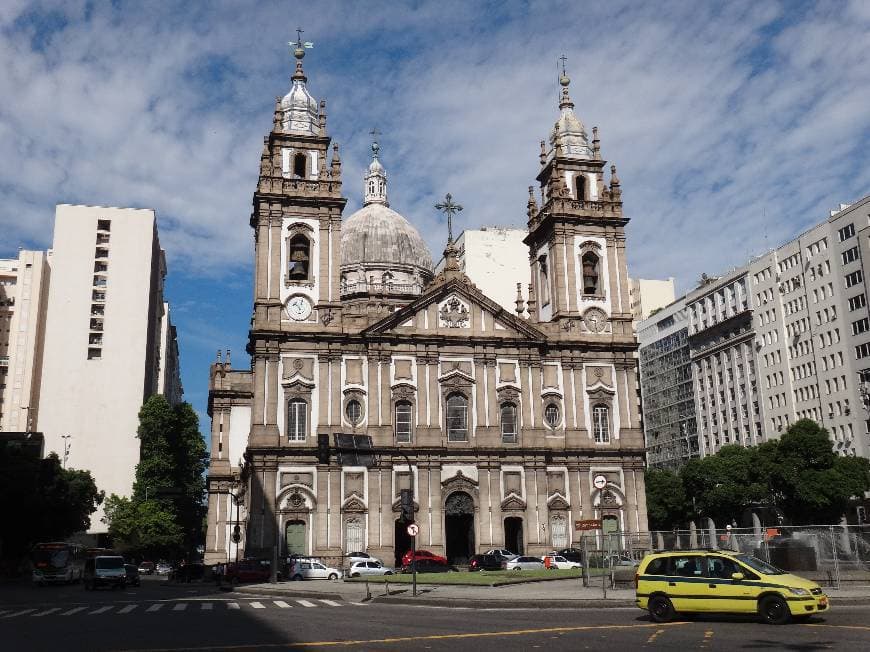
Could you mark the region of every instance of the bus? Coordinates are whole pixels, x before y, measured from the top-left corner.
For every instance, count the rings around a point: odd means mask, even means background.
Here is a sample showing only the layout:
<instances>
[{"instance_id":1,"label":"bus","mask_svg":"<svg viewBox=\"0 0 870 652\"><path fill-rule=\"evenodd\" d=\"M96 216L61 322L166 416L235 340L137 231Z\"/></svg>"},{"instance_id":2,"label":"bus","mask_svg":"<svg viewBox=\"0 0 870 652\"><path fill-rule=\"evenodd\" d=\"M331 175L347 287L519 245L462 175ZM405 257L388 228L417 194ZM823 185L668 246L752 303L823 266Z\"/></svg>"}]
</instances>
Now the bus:
<instances>
[{"instance_id":1,"label":"bus","mask_svg":"<svg viewBox=\"0 0 870 652\"><path fill-rule=\"evenodd\" d=\"M71 583L80 581L83 576L85 556L84 548L74 543L58 542L51 542L47 543L39 543L34 546L31 556L32 568L32 579L34 583L41 586L50 583Z\"/></svg>"}]
</instances>

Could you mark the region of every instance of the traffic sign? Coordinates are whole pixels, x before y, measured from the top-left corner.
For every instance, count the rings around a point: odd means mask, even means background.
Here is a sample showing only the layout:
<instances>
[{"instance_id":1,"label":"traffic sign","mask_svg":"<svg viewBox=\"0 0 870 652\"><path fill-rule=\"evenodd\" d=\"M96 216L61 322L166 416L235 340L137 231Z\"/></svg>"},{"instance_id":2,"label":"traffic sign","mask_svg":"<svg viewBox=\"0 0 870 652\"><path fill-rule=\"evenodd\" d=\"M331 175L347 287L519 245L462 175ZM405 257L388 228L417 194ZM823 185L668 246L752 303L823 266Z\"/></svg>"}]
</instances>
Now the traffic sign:
<instances>
[{"instance_id":1,"label":"traffic sign","mask_svg":"<svg viewBox=\"0 0 870 652\"><path fill-rule=\"evenodd\" d=\"M585 520L579 520L575 521L575 530L579 531L590 530L597 530L602 528L602 521L599 519L589 519Z\"/></svg>"},{"instance_id":2,"label":"traffic sign","mask_svg":"<svg viewBox=\"0 0 870 652\"><path fill-rule=\"evenodd\" d=\"M597 475L593 480L593 486L597 489L603 489L607 484L607 480L606 476L602 475Z\"/></svg>"},{"instance_id":3,"label":"traffic sign","mask_svg":"<svg viewBox=\"0 0 870 652\"><path fill-rule=\"evenodd\" d=\"M408 535L412 537L416 537L419 532L419 527L416 523L412 523L407 526L407 531Z\"/></svg>"}]
</instances>

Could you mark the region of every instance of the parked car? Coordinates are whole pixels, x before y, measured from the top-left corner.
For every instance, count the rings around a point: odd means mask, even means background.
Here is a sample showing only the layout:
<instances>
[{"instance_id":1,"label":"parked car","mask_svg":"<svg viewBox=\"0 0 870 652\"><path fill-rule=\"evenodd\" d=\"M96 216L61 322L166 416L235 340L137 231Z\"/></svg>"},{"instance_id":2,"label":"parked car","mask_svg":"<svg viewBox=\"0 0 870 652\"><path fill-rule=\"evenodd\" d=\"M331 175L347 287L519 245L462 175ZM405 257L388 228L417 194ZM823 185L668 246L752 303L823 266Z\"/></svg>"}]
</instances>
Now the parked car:
<instances>
[{"instance_id":1,"label":"parked car","mask_svg":"<svg viewBox=\"0 0 870 652\"><path fill-rule=\"evenodd\" d=\"M445 565L448 565L448 561L445 557L437 555L427 550L417 550L414 555L414 559L419 560L428 560ZM412 551L408 550L402 557L402 566L405 567L411 563L412 557Z\"/></svg>"},{"instance_id":2,"label":"parked car","mask_svg":"<svg viewBox=\"0 0 870 652\"><path fill-rule=\"evenodd\" d=\"M140 576L139 571L137 566L133 564L125 564L124 566L126 573L126 584L130 586L140 586Z\"/></svg>"},{"instance_id":3,"label":"parked car","mask_svg":"<svg viewBox=\"0 0 870 652\"><path fill-rule=\"evenodd\" d=\"M296 581L306 579L323 579L336 580L343 576L339 569L326 566L319 561L307 560L298 560L291 565L290 570L290 579Z\"/></svg>"},{"instance_id":4,"label":"parked car","mask_svg":"<svg viewBox=\"0 0 870 652\"><path fill-rule=\"evenodd\" d=\"M554 552L550 554L556 554L565 558L566 560L583 564L584 561L583 552L581 549L573 548L566 548Z\"/></svg>"},{"instance_id":5,"label":"parked car","mask_svg":"<svg viewBox=\"0 0 870 652\"><path fill-rule=\"evenodd\" d=\"M104 586L121 589L125 587L127 576L123 556L95 556L85 560L83 580L85 589L92 590Z\"/></svg>"},{"instance_id":6,"label":"parked car","mask_svg":"<svg viewBox=\"0 0 870 652\"><path fill-rule=\"evenodd\" d=\"M380 561L374 560L376 561L359 561L352 563L348 572L350 577L356 577L368 575L393 575L395 571L391 568L383 566Z\"/></svg>"},{"instance_id":7,"label":"parked car","mask_svg":"<svg viewBox=\"0 0 870 652\"><path fill-rule=\"evenodd\" d=\"M153 562L147 561L142 561L138 566L138 570L139 574L150 575L154 574L156 566Z\"/></svg>"},{"instance_id":8,"label":"parked car","mask_svg":"<svg viewBox=\"0 0 870 652\"><path fill-rule=\"evenodd\" d=\"M500 570L502 569L502 563L507 560L500 555L487 553L475 555L469 560L469 571Z\"/></svg>"},{"instance_id":9,"label":"parked car","mask_svg":"<svg viewBox=\"0 0 870 652\"><path fill-rule=\"evenodd\" d=\"M172 566L165 562L159 562L156 566L155 570L158 575L169 575L172 571Z\"/></svg>"},{"instance_id":10,"label":"parked car","mask_svg":"<svg viewBox=\"0 0 870 652\"><path fill-rule=\"evenodd\" d=\"M202 580L205 575L205 566L200 562L182 562L179 566L170 573L170 579L180 582L185 582L189 583L195 580Z\"/></svg>"},{"instance_id":11,"label":"parked car","mask_svg":"<svg viewBox=\"0 0 870 652\"><path fill-rule=\"evenodd\" d=\"M258 582L266 582L270 580L271 576L271 564L269 560L248 559L244 559L236 563L230 563L226 565L223 575L223 581L233 585L241 583Z\"/></svg>"},{"instance_id":12,"label":"parked car","mask_svg":"<svg viewBox=\"0 0 870 652\"><path fill-rule=\"evenodd\" d=\"M457 571L458 570L454 567L431 558L423 558L418 559L411 564L403 567L402 573L411 573L416 568L417 573L436 573Z\"/></svg>"},{"instance_id":13,"label":"parked car","mask_svg":"<svg viewBox=\"0 0 870 652\"><path fill-rule=\"evenodd\" d=\"M505 560L502 565L502 569L519 571L524 570L539 570L544 569L544 564L541 558L529 556L521 556L511 560Z\"/></svg>"},{"instance_id":14,"label":"parked car","mask_svg":"<svg viewBox=\"0 0 870 652\"><path fill-rule=\"evenodd\" d=\"M381 562L381 560L375 557L370 555L365 552L360 551L356 552L351 552L346 555L348 565L351 565L357 562L366 562L370 561L375 562Z\"/></svg>"},{"instance_id":15,"label":"parked car","mask_svg":"<svg viewBox=\"0 0 870 652\"><path fill-rule=\"evenodd\" d=\"M481 554L488 555L496 555L508 560L517 558L519 555L510 551L506 549L491 549Z\"/></svg>"},{"instance_id":16,"label":"parked car","mask_svg":"<svg viewBox=\"0 0 870 652\"><path fill-rule=\"evenodd\" d=\"M553 570L578 569L582 568L582 563L570 561L560 555L546 555L544 558L544 566L549 569Z\"/></svg>"}]
</instances>

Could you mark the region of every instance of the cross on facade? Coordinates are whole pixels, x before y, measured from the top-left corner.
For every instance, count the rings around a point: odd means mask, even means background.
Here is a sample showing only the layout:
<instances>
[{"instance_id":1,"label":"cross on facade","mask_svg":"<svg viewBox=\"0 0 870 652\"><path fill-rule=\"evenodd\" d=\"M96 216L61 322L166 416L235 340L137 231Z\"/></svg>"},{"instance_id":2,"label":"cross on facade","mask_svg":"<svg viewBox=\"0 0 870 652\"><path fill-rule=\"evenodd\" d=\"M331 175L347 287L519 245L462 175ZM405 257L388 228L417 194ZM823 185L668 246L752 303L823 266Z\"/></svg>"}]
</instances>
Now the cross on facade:
<instances>
[{"instance_id":1,"label":"cross on facade","mask_svg":"<svg viewBox=\"0 0 870 652\"><path fill-rule=\"evenodd\" d=\"M454 213L464 210L462 206L457 204L453 203L451 194L447 193L444 201L435 205L436 209L447 214L448 224L448 243L453 243L452 230L452 220Z\"/></svg>"},{"instance_id":2,"label":"cross on facade","mask_svg":"<svg viewBox=\"0 0 870 652\"><path fill-rule=\"evenodd\" d=\"M558 59L562 62L562 74L565 75L566 73L566 68L565 63L566 65L567 58L565 54L561 54L563 55Z\"/></svg>"},{"instance_id":3,"label":"cross on facade","mask_svg":"<svg viewBox=\"0 0 870 652\"><path fill-rule=\"evenodd\" d=\"M377 140L377 137L383 132L381 132L376 128L378 127L374 127L369 133L372 135L374 140Z\"/></svg>"}]
</instances>

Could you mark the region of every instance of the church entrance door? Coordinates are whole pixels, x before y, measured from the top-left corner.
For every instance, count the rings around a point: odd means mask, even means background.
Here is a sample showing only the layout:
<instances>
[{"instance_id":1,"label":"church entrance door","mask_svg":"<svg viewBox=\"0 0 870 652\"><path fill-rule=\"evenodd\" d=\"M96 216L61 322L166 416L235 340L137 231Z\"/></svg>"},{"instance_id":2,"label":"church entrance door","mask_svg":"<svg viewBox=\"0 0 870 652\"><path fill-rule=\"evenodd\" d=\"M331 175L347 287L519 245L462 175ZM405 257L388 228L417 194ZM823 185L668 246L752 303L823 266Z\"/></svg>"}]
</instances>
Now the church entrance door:
<instances>
[{"instance_id":1,"label":"church entrance door","mask_svg":"<svg viewBox=\"0 0 870 652\"><path fill-rule=\"evenodd\" d=\"M411 550L412 546L412 540L407 531L408 524L400 520L395 520L394 539L395 568L398 569L402 567L402 558L405 553Z\"/></svg>"},{"instance_id":2,"label":"church entrance door","mask_svg":"<svg viewBox=\"0 0 870 652\"><path fill-rule=\"evenodd\" d=\"M306 547L306 538L305 534L306 526L305 522L300 520L287 521L285 528L286 553L288 557L294 554L304 555L307 554Z\"/></svg>"},{"instance_id":3,"label":"church entrance door","mask_svg":"<svg viewBox=\"0 0 870 652\"><path fill-rule=\"evenodd\" d=\"M524 555L523 526L523 520L519 517L508 517L504 519L505 548L514 553L520 555Z\"/></svg>"},{"instance_id":4,"label":"church entrance door","mask_svg":"<svg viewBox=\"0 0 870 652\"><path fill-rule=\"evenodd\" d=\"M474 528L474 503L472 497L464 492L453 492L447 499L445 503L445 534L446 556L450 564L466 564L475 551Z\"/></svg>"}]
</instances>

